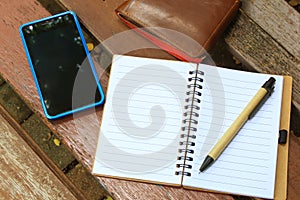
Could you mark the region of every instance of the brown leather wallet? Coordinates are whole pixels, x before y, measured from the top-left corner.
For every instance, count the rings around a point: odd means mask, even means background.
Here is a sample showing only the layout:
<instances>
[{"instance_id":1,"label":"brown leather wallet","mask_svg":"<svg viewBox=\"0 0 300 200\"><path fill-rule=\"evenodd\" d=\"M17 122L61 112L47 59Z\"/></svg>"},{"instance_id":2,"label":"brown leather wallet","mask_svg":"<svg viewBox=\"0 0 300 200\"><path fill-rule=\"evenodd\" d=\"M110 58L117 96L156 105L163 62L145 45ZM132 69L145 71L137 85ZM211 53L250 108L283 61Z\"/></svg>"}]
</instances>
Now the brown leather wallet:
<instances>
[{"instance_id":1,"label":"brown leather wallet","mask_svg":"<svg viewBox=\"0 0 300 200\"><path fill-rule=\"evenodd\" d=\"M161 48L178 58L182 60L201 62L201 57L204 51L210 49L220 37L226 28L236 15L240 3L239 0L161 0L130 0L125 2L116 9L116 13L125 24Z\"/></svg>"}]
</instances>

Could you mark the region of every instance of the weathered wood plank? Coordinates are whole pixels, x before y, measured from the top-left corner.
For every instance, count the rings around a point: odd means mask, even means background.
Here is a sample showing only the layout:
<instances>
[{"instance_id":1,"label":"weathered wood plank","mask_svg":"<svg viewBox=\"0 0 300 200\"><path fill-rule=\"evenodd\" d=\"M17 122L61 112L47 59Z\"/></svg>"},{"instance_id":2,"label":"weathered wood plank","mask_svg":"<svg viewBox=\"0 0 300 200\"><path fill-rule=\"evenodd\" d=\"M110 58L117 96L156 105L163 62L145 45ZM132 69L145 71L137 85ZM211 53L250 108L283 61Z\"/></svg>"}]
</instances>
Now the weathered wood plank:
<instances>
[{"instance_id":1,"label":"weathered wood plank","mask_svg":"<svg viewBox=\"0 0 300 200\"><path fill-rule=\"evenodd\" d=\"M300 14L285 1L281 0L269 1L252 0L250 1L243 1L240 16L225 39L232 53L246 65L252 70L269 73L272 72L278 74L290 75L294 78L293 85L293 105L291 126L296 135L300 135L300 124L298 122L300 118L300 84L299 80L300 64Z\"/></svg>"},{"instance_id":2,"label":"weathered wood plank","mask_svg":"<svg viewBox=\"0 0 300 200\"><path fill-rule=\"evenodd\" d=\"M89 0L83 1L61 0L57 1L61 2L67 9L75 11L81 20L81 21L89 31L101 41L103 41L108 38L117 33L127 30L127 27L119 20L113 10L119 6L124 0L104 1L99 1Z\"/></svg>"},{"instance_id":3,"label":"weathered wood plank","mask_svg":"<svg viewBox=\"0 0 300 200\"><path fill-rule=\"evenodd\" d=\"M236 22L232 27L229 32L225 39L225 40L228 45L230 50L240 61L251 69L259 72L266 73L270 73L284 75L289 75L293 77L293 103L297 111L292 111L294 112L300 113L300 75L299 77L300 69L300 57L295 57L288 52L284 48L259 26L255 22L249 18L247 16L244 12L240 12ZM297 131L300 130L298 126Z\"/></svg>"},{"instance_id":4,"label":"weathered wood plank","mask_svg":"<svg viewBox=\"0 0 300 200\"><path fill-rule=\"evenodd\" d=\"M31 115L26 121L22 123L22 127L31 137L33 139L36 144L38 144L41 148L49 157L61 170L66 169L68 165L74 161L75 159L72 153L68 151L68 149L63 145L56 146L53 141L53 140L57 138L56 136L52 134L50 129L46 126L40 118L35 115Z\"/></svg>"},{"instance_id":5,"label":"weathered wood plank","mask_svg":"<svg viewBox=\"0 0 300 200\"><path fill-rule=\"evenodd\" d=\"M288 52L296 58L300 58L300 14L284 0L246 0L248 1L243 1L242 8L244 12L275 40Z\"/></svg>"},{"instance_id":6,"label":"weathered wood plank","mask_svg":"<svg viewBox=\"0 0 300 200\"><path fill-rule=\"evenodd\" d=\"M0 86L5 83L5 82L1 76L0 77ZM1 67L1 63L0 65Z\"/></svg>"},{"instance_id":7,"label":"weathered wood plank","mask_svg":"<svg viewBox=\"0 0 300 200\"><path fill-rule=\"evenodd\" d=\"M79 17L81 21L90 32L101 42L110 39L114 36L116 39L116 34L123 33L123 38L124 37L118 45L111 45L107 44L106 47L108 49L114 54L119 54L130 53L130 55L139 56L147 56L151 55L151 57L160 58L174 59L174 57L164 51L160 50L155 46L147 40L136 34L125 25L119 19L115 13L114 10L120 5L124 2L124 0L104 1L87 0L83 1L65 0L58 0L62 5L68 9L75 11Z\"/></svg>"},{"instance_id":8,"label":"weathered wood plank","mask_svg":"<svg viewBox=\"0 0 300 200\"><path fill-rule=\"evenodd\" d=\"M0 114L0 187L0 196L4 199L54 199L52 200L61 199L76 199L73 195L43 162L27 144L4 118Z\"/></svg>"},{"instance_id":9,"label":"weathered wood plank","mask_svg":"<svg viewBox=\"0 0 300 200\"><path fill-rule=\"evenodd\" d=\"M5 108L5 109L9 111L16 121L20 123L27 119L32 113L32 112L24 102L20 100L20 99L13 90L8 84L4 84L0 86L0 104L2 104Z\"/></svg>"},{"instance_id":10,"label":"weathered wood plank","mask_svg":"<svg viewBox=\"0 0 300 200\"><path fill-rule=\"evenodd\" d=\"M28 150L27 153L35 153L35 155L33 156L39 157L40 161L46 166L48 167L47 170L51 171L50 177L55 176L56 176L57 180L61 181L61 183L65 185L66 189L67 187L72 194L78 199L82 199L82 200L86 199L78 189L72 183L61 170L47 155L40 147L21 126L10 114L1 104L0 107L0 115L1 117L0 124L3 118L9 127L13 128L13 129L17 134L18 132L19 137L23 139L22 141L26 142ZM30 157L32 155L30 154L26 156ZM25 156L26 154L26 150L24 154ZM33 167L37 167L34 164Z\"/></svg>"},{"instance_id":11,"label":"weathered wood plank","mask_svg":"<svg viewBox=\"0 0 300 200\"><path fill-rule=\"evenodd\" d=\"M287 197L292 200L295 199L299 199L300 195L300 189L299 191L300 185L300 164L299 160L300 150L300 139L295 136L296 135L291 134L290 137L289 156L288 175L288 188Z\"/></svg>"},{"instance_id":12,"label":"weathered wood plank","mask_svg":"<svg viewBox=\"0 0 300 200\"><path fill-rule=\"evenodd\" d=\"M4 79L8 81L21 96L26 100L30 107L34 108L34 111L40 110L40 105L37 99L39 98L34 83L28 64L20 37L19 32L19 26L24 23L44 17L48 16L51 14L44 9L34 0L30 1L25 0L20 3L20 1L14 0L2 0L0 3L0 28L1 32L0 37L0 46L1 50L0 61L0 71L2 74Z\"/></svg>"}]
</instances>

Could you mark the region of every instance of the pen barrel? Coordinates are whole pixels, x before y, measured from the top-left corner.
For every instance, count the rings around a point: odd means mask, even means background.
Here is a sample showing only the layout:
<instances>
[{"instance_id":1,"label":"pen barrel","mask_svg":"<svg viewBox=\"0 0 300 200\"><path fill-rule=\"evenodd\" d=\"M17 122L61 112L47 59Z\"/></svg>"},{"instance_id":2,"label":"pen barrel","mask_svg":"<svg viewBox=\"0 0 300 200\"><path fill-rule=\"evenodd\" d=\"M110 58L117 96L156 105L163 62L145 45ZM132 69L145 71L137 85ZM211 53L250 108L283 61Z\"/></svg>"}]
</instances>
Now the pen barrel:
<instances>
[{"instance_id":1,"label":"pen barrel","mask_svg":"<svg viewBox=\"0 0 300 200\"><path fill-rule=\"evenodd\" d=\"M208 155L212 157L215 161L219 156L232 140L242 127L248 119L248 118L251 113L259 104L268 92L265 88L260 88L256 94L247 105L244 109L235 120L222 136L217 143L209 153Z\"/></svg>"}]
</instances>

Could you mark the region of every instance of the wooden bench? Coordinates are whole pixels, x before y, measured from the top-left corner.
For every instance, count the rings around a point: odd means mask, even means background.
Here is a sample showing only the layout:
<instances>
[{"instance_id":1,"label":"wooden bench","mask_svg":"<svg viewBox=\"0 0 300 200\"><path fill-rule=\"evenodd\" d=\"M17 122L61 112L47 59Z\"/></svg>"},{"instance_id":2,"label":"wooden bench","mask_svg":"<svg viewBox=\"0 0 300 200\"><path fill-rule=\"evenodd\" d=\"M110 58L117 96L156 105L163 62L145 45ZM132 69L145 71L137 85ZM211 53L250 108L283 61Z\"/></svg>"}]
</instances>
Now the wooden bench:
<instances>
[{"instance_id":1,"label":"wooden bench","mask_svg":"<svg viewBox=\"0 0 300 200\"><path fill-rule=\"evenodd\" d=\"M293 7L289 6L287 2L283 0L264 1L258 0L253 0L249 1L243 1L242 8L236 21L231 28L225 38L225 40L232 54L238 58L249 69L264 73L270 73L286 75L291 75L293 78L293 88L292 121L291 120L292 130L296 131L298 136L300 136L300 125L298 122L300 119L300 57L300 13L296 11Z\"/></svg>"},{"instance_id":2,"label":"wooden bench","mask_svg":"<svg viewBox=\"0 0 300 200\"><path fill-rule=\"evenodd\" d=\"M0 180L0 198L5 199L81 199L85 198L79 194L73 185L59 169L55 166L51 160L48 160L46 156L42 155L43 153L30 139L26 132L19 126L18 122L14 121L4 109L1 105L0 108ZM43 160L37 155L39 154L45 160ZM26 143L30 141L30 145ZM25 141L22 137L26 138Z\"/></svg>"},{"instance_id":3,"label":"wooden bench","mask_svg":"<svg viewBox=\"0 0 300 200\"><path fill-rule=\"evenodd\" d=\"M89 111L83 112L75 117L71 116L51 122L45 119L39 99L18 32L18 27L23 23L51 15L50 13L34 0L25 0L21 2L16 0L5 0L0 3L1 31L6 34L0 36L1 55L0 58L0 72L4 77L24 99L29 106L45 121L50 128L70 149L78 160L85 165L90 170L92 166L98 133L99 125L99 121L95 121L93 115ZM226 42L235 56L251 69L261 72L265 71L282 74L291 74L294 78L293 111L294 123L299 111L299 81L298 72L299 56L291 54L287 47L277 41L275 36L269 35L261 25L257 24L246 14L247 6L251 8L255 5L259 5L258 1L252 0L250 4L244 4L237 20L233 25L225 38ZM85 0L86 1L72 0L60 0L59 2L68 9L75 11L86 28L101 42L120 32L128 30L128 28L120 22L114 13L114 9L124 0L107 1ZM98 178L117 199L213 199L233 199L234 197L230 195L216 194L197 191L189 191L179 188L169 187L105 178ZM300 187L300 161L297 159L300 152L300 141L293 133L290 138L288 196L291 200L300 196L300 192L296 189ZM162 58L175 59L163 51L157 50L148 50L137 51L131 52L131 54L144 56L151 55ZM283 15L292 14L292 19L299 17L299 13L293 12L283 0L274 0L285 9ZM106 89L109 74L105 70L100 78L102 86ZM270 52L260 48L269 48L272 43L272 56L265 53L257 53L258 46L261 52ZM142 44L150 46L148 42L137 35L134 39ZM282 68L275 68L281 61L284 64L288 63L288 67ZM97 112L98 119L102 117L102 107L98 107ZM249 35L246 28L251 29L258 35ZM261 40L257 40L258 37L269 43L260 47ZM299 128L294 126L294 132L300 132ZM119 49L106 49L115 53ZM261 65L262 61L264 63L272 63L272 65ZM299 45L295 47L297 53Z\"/></svg>"}]
</instances>

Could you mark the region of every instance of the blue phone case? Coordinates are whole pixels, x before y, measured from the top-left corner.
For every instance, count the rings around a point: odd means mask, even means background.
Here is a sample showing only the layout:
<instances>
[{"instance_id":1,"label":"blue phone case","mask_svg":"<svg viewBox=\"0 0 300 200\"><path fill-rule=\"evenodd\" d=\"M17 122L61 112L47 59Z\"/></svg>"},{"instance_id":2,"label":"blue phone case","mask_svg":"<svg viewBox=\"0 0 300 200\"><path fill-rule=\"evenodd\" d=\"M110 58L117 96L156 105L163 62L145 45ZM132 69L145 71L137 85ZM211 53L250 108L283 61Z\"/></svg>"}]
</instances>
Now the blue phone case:
<instances>
[{"instance_id":1,"label":"blue phone case","mask_svg":"<svg viewBox=\"0 0 300 200\"><path fill-rule=\"evenodd\" d=\"M99 80L92 60L85 41L80 25L75 13L72 11L69 11L51 16L31 22L22 25L19 30L22 40L26 53L30 67L38 92L43 109L45 114L48 119L54 119L62 117L79 111L94 107L100 105L104 103L104 93L103 91ZM32 60L27 46L25 38L22 31L23 27L30 25L50 19L64 15L67 14L71 14L74 18L75 24L81 38L85 52L89 62L92 69L93 74L97 82L97 86L99 90L101 98L100 101L75 109L55 115L54 116L49 114L46 107L41 91L38 81L37 76L34 69Z\"/></svg>"}]
</instances>

